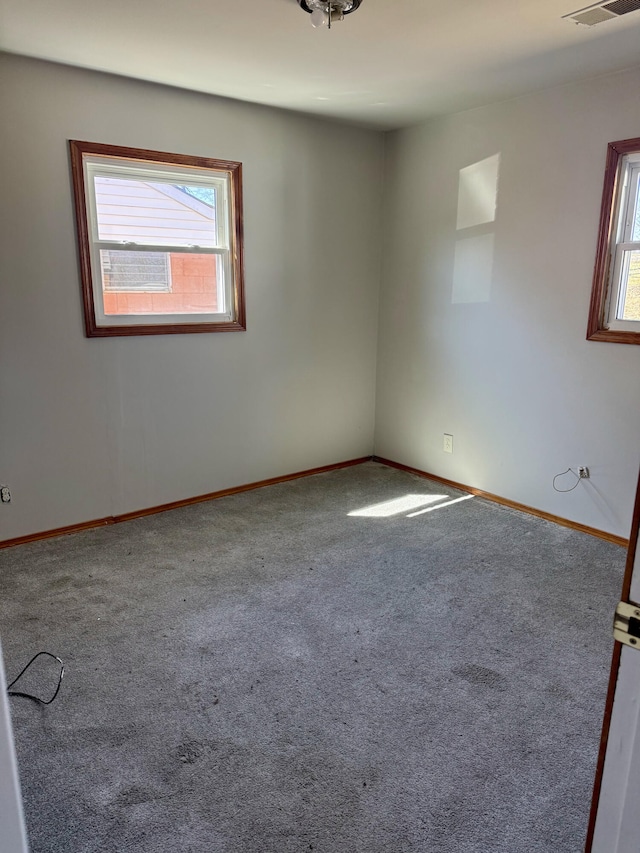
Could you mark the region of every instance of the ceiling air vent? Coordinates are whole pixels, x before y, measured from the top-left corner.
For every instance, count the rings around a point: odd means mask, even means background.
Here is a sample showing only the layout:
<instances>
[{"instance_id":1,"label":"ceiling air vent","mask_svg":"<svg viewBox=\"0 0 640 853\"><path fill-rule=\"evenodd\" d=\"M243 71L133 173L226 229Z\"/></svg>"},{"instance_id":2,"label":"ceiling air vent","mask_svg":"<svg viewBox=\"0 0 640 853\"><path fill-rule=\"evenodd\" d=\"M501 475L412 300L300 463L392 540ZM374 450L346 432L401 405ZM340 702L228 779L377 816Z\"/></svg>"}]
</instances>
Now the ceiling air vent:
<instances>
[{"instance_id":1,"label":"ceiling air vent","mask_svg":"<svg viewBox=\"0 0 640 853\"><path fill-rule=\"evenodd\" d=\"M596 4L566 15L562 17L583 25L589 26L593 26L629 13L640 10L640 0L609 0L611 1Z\"/></svg>"}]
</instances>

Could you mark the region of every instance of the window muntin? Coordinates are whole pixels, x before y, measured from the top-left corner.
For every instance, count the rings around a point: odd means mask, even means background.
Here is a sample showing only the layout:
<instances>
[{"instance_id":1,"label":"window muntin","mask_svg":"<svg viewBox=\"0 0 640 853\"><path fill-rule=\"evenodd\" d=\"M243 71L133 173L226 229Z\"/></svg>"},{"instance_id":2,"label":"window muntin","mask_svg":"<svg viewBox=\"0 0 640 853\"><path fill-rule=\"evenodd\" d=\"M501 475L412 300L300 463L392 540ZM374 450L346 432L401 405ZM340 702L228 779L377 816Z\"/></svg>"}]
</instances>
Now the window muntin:
<instances>
[{"instance_id":1,"label":"window muntin","mask_svg":"<svg viewBox=\"0 0 640 853\"><path fill-rule=\"evenodd\" d=\"M196 331L224 331L244 329L241 197L241 163L189 157L76 142L71 143L86 326L88 336L115 334L153 334Z\"/></svg>"},{"instance_id":2,"label":"window muntin","mask_svg":"<svg viewBox=\"0 0 640 853\"><path fill-rule=\"evenodd\" d=\"M594 275L588 333L588 339L624 343L640 343L640 139L610 143L605 174L598 245Z\"/></svg>"}]
</instances>

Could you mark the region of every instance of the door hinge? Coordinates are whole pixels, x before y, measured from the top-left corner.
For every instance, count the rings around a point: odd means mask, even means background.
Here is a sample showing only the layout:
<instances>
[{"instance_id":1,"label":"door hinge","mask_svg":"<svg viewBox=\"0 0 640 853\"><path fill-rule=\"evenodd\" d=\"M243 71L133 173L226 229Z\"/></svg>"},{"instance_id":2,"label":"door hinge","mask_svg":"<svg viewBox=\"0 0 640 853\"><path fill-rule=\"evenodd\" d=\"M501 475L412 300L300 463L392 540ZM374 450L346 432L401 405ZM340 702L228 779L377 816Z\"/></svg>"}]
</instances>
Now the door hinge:
<instances>
[{"instance_id":1,"label":"door hinge","mask_svg":"<svg viewBox=\"0 0 640 853\"><path fill-rule=\"evenodd\" d=\"M616 640L629 646L640 649L640 606L631 603L623 602L619 602L615 612L613 633Z\"/></svg>"}]
</instances>

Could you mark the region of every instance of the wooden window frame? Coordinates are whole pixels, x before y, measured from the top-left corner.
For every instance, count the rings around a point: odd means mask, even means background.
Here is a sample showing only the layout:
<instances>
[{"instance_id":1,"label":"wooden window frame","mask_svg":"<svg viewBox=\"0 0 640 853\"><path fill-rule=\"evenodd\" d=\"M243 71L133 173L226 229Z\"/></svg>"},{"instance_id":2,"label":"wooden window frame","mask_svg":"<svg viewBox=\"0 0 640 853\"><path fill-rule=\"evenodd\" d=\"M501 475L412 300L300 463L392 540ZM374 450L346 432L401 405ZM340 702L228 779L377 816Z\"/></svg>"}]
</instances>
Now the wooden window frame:
<instances>
[{"instance_id":1,"label":"wooden window frame","mask_svg":"<svg viewBox=\"0 0 640 853\"><path fill-rule=\"evenodd\" d=\"M240 162L117 146L74 140L69 141L82 295L86 337L93 337L155 335L244 331L246 326L244 286L242 184L242 166ZM139 318L139 322L106 325L100 322L96 306L96 287L102 286L93 280L92 251L93 239L90 225L84 164L87 157L146 162L160 166L174 165L186 169L209 170L224 174L228 182L229 218L228 228L229 266L231 277L229 319L215 322L191 320L198 314L184 314L185 320L177 322L158 322L159 315L124 315ZM196 246L193 253L199 254Z\"/></svg>"},{"instance_id":2,"label":"wooden window frame","mask_svg":"<svg viewBox=\"0 0 640 853\"><path fill-rule=\"evenodd\" d=\"M640 138L616 141L608 144L594 272L587 333L587 339L615 343L640 344L640 323L638 331L609 328L610 304L615 297L611 292L611 288L618 285L613 282L613 264L617 242L618 214L622 191L621 183L625 154L640 154Z\"/></svg>"}]
</instances>

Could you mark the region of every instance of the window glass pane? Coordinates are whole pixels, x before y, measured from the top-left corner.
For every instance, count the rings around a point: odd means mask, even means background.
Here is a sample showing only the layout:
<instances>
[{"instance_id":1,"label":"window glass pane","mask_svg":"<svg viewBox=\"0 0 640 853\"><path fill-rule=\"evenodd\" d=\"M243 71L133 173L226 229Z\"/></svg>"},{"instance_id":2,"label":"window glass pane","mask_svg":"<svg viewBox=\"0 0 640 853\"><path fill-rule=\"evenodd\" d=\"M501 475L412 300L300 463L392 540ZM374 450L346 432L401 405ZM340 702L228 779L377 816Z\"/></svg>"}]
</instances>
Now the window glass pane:
<instances>
[{"instance_id":1,"label":"window glass pane","mask_svg":"<svg viewBox=\"0 0 640 853\"><path fill-rule=\"evenodd\" d=\"M640 321L640 250L626 252L623 264L620 298L617 316L617 320Z\"/></svg>"},{"instance_id":2,"label":"window glass pane","mask_svg":"<svg viewBox=\"0 0 640 853\"><path fill-rule=\"evenodd\" d=\"M222 296L223 266L222 256L215 254L110 251L100 250L103 274L103 303L105 315L122 315L137 314L142 315L223 313L225 309ZM141 285L142 279L148 276L149 269L138 261L142 258L153 258L153 264L149 261L150 266L164 262L170 286L164 287ZM138 285L115 289L108 277L116 265L126 270L129 285L136 278ZM107 266L105 256L109 256L110 270Z\"/></svg>"},{"instance_id":3,"label":"window glass pane","mask_svg":"<svg viewBox=\"0 0 640 853\"><path fill-rule=\"evenodd\" d=\"M216 191L213 187L186 186L135 179L95 176L94 180L98 234L98 240L129 242L138 244L159 245L199 246L210 248L219 246L215 213Z\"/></svg>"},{"instance_id":4,"label":"window glass pane","mask_svg":"<svg viewBox=\"0 0 640 853\"><path fill-rule=\"evenodd\" d=\"M141 252L121 250L100 250L103 290L146 292L170 291L169 253Z\"/></svg>"},{"instance_id":5,"label":"window glass pane","mask_svg":"<svg viewBox=\"0 0 640 853\"><path fill-rule=\"evenodd\" d=\"M631 241L640 241L640 172L636 171L634 174L635 180L635 200L634 221Z\"/></svg>"}]
</instances>

